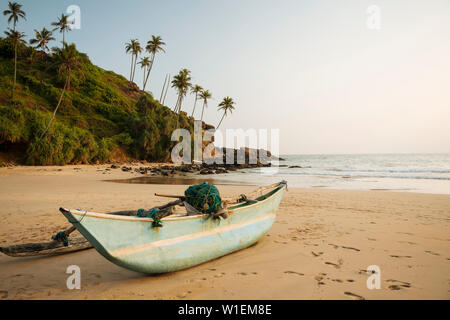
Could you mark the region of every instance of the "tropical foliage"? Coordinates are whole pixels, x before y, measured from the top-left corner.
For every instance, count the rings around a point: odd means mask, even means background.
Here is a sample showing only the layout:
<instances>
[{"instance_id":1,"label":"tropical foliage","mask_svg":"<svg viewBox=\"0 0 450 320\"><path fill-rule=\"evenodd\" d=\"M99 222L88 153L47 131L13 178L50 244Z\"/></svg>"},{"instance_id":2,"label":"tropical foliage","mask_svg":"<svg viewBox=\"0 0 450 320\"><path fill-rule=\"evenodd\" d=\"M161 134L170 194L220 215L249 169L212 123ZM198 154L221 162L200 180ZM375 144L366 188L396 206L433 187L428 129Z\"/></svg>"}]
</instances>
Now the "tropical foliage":
<instances>
[{"instance_id":1,"label":"tropical foliage","mask_svg":"<svg viewBox=\"0 0 450 320\"><path fill-rule=\"evenodd\" d=\"M56 22L52 22L51 25L56 27L52 31L59 30L60 33L62 33L63 39L62 43L65 44L65 32L67 32L71 30L69 21L68 20L69 16L64 14L61 14L61 15Z\"/></svg>"},{"instance_id":2,"label":"tropical foliage","mask_svg":"<svg viewBox=\"0 0 450 320\"><path fill-rule=\"evenodd\" d=\"M16 25L19 19L19 18L26 19L26 15L24 11L21 9L22 5L15 2L8 2L8 9L4 10L3 13L4 16L9 16L7 22L8 20L8 24L12 22L13 22L13 29L15 32L16 28Z\"/></svg>"},{"instance_id":3,"label":"tropical foliage","mask_svg":"<svg viewBox=\"0 0 450 320\"><path fill-rule=\"evenodd\" d=\"M193 117L198 99L203 101L201 120L208 102L212 97L211 93L198 85L192 86L191 71L183 69L171 79L167 74L160 100L164 101L170 82L177 93L177 100L173 110L163 105L145 90L157 54L164 51L165 43L160 36L154 36L146 43L145 50L150 56L140 58L139 64L143 72L142 92L133 83L140 54L144 51L137 39L132 39L124 48L131 56L131 62L129 79L93 65L86 54L78 52L74 44L66 43L65 34L72 29L67 15L61 14L57 21L52 23L53 29L34 30L34 36L27 45L23 39L25 34L15 29L18 21L27 17L21 5L15 2L8 2L8 8L2 12L14 27L5 32L6 38L0 38L0 162L2 164L2 154L14 154L18 161L33 165L104 162L113 159L137 158L153 161L169 161L172 147L176 142L171 141L172 132L180 126L193 132ZM191 118L181 111L183 102L190 88L195 97ZM218 105L223 112L219 127L226 115L234 110L234 102L228 97ZM49 49L55 29L62 33L62 47ZM33 64L27 64L37 51L42 57Z\"/></svg>"},{"instance_id":4,"label":"tropical foliage","mask_svg":"<svg viewBox=\"0 0 450 320\"><path fill-rule=\"evenodd\" d=\"M146 51L151 54L151 58L150 65L148 69L147 75L145 77L145 71L144 74L145 80L143 86L143 91L145 91L145 87L147 83L152 68L154 63L156 54L159 52L165 52L165 51L162 46L165 46L165 42L163 42L161 37L152 35L152 40L151 40L147 42Z\"/></svg>"},{"instance_id":5,"label":"tropical foliage","mask_svg":"<svg viewBox=\"0 0 450 320\"><path fill-rule=\"evenodd\" d=\"M226 117L229 111L230 115L235 108L235 103L232 98L228 97L223 98L222 102L218 105L218 110L222 110L223 112L222 118L221 119L216 129L218 129L224 118Z\"/></svg>"},{"instance_id":6,"label":"tropical foliage","mask_svg":"<svg viewBox=\"0 0 450 320\"><path fill-rule=\"evenodd\" d=\"M39 31L35 29L35 38L31 39L29 42L37 48L38 48L42 51L45 52L49 50L48 43L53 40L55 40L55 39L52 35L52 31L48 30L44 27L41 31Z\"/></svg>"},{"instance_id":7,"label":"tropical foliage","mask_svg":"<svg viewBox=\"0 0 450 320\"><path fill-rule=\"evenodd\" d=\"M196 105L199 95L203 89L200 85L193 85L191 89L191 93L195 94L195 97L193 109L191 116L192 116L193 118L196 106Z\"/></svg>"},{"instance_id":8,"label":"tropical foliage","mask_svg":"<svg viewBox=\"0 0 450 320\"><path fill-rule=\"evenodd\" d=\"M199 97L203 102L201 117L201 121L203 121L203 118L204 110L207 106L207 104L208 100L212 98L212 94L208 91L210 90L202 90Z\"/></svg>"},{"instance_id":9,"label":"tropical foliage","mask_svg":"<svg viewBox=\"0 0 450 320\"><path fill-rule=\"evenodd\" d=\"M129 42L131 43L126 43L125 50L126 48L126 53L130 53L132 56L131 65L130 78L130 82L133 82L134 78L137 61L139 55L142 51L142 47L137 39L133 39Z\"/></svg>"}]
</instances>

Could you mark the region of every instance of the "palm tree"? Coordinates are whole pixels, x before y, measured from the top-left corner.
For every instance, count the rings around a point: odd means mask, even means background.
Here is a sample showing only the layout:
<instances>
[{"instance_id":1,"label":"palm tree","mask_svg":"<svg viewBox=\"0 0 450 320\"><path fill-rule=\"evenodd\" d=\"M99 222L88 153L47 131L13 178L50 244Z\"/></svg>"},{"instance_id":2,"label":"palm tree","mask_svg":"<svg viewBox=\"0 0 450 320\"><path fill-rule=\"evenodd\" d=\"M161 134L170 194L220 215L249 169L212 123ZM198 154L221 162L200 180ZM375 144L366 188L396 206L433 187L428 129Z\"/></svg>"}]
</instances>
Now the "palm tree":
<instances>
[{"instance_id":1,"label":"palm tree","mask_svg":"<svg viewBox=\"0 0 450 320\"><path fill-rule=\"evenodd\" d=\"M165 44L160 36L156 36L152 35L152 39L147 42L146 50L151 54L151 60L150 65L145 82L145 84L146 84L150 74L154 61L156 54L160 51L164 52L165 54L165 50L162 48Z\"/></svg>"},{"instance_id":2,"label":"palm tree","mask_svg":"<svg viewBox=\"0 0 450 320\"><path fill-rule=\"evenodd\" d=\"M67 32L71 30L71 25L68 20L69 16L67 15L61 14L61 16L62 17L58 18L58 21L51 23L51 25L57 27L52 30L54 31L59 29L59 32L61 32L63 36L63 46L65 43L65 34L66 30Z\"/></svg>"},{"instance_id":3,"label":"palm tree","mask_svg":"<svg viewBox=\"0 0 450 320\"><path fill-rule=\"evenodd\" d=\"M226 96L218 106L219 107L218 110L223 110L224 112L220 121L216 129L218 129L224 118L227 114L228 110L230 113L230 115L235 108L235 106L234 108L235 103L232 98Z\"/></svg>"},{"instance_id":4,"label":"palm tree","mask_svg":"<svg viewBox=\"0 0 450 320\"><path fill-rule=\"evenodd\" d=\"M126 53L131 53L132 55L131 67L130 78L130 82L133 82L134 79L135 69L137 62L138 55L142 52L142 48L139 43L137 39L133 39L129 42L131 43L126 43Z\"/></svg>"},{"instance_id":5,"label":"palm tree","mask_svg":"<svg viewBox=\"0 0 450 320\"><path fill-rule=\"evenodd\" d=\"M57 111L60 105L66 89L70 88L70 84L71 72L80 66L80 57L74 43L68 45L64 43L62 48L54 48L55 52L55 63L58 68L58 73L60 74L64 72L66 76L66 80L58 102L48 123L47 126L39 138L42 139L50 127L51 124L55 117Z\"/></svg>"},{"instance_id":6,"label":"palm tree","mask_svg":"<svg viewBox=\"0 0 450 320\"><path fill-rule=\"evenodd\" d=\"M195 94L195 100L193 109L191 117L194 115L195 110L196 106L196 101L197 103L199 93L204 89L202 87L198 85L194 85L191 90L192 91L190 92Z\"/></svg>"},{"instance_id":7,"label":"palm tree","mask_svg":"<svg viewBox=\"0 0 450 320\"><path fill-rule=\"evenodd\" d=\"M142 57L139 63L144 70L143 71L143 87L142 91L144 92L145 91L146 79L146 72L147 68L149 68L151 64L149 57L144 57L143 59Z\"/></svg>"},{"instance_id":8,"label":"palm tree","mask_svg":"<svg viewBox=\"0 0 450 320\"><path fill-rule=\"evenodd\" d=\"M210 90L202 90L199 96L203 101L202 111L201 116L201 121L203 120L203 116L205 107L207 107L207 101L212 98L212 94L208 91Z\"/></svg>"},{"instance_id":9,"label":"palm tree","mask_svg":"<svg viewBox=\"0 0 450 320\"><path fill-rule=\"evenodd\" d=\"M173 111L179 114L181 111L182 101L191 85L190 80L191 82L190 71L186 69L184 69L180 71L178 75L174 76L173 80L172 81L172 87L177 89L178 91L178 97L177 102Z\"/></svg>"},{"instance_id":10,"label":"palm tree","mask_svg":"<svg viewBox=\"0 0 450 320\"><path fill-rule=\"evenodd\" d=\"M35 38L30 40L30 44L35 45L35 47L40 49L40 50L45 53L49 49L47 45L51 41L56 39L52 36L52 31L48 30L44 27L41 31L39 31L35 29Z\"/></svg>"},{"instance_id":11,"label":"palm tree","mask_svg":"<svg viewBox=\"0 0 450 320\"><path fill-rule=\"evenodd\" d=\"M17 66L17 48L19 43L23 43L25 41L21 38L25 37L25 34L16 30L9 29L9 30L4 32L9 40L13 41L14 45L14 77L12 89L11 94L11 99L15 98L14 97L14 91L16 82Z\"/></svg>"},{"instance_id":12,"label":"palm tree","mask_svg":"<svg viewBox=\"0 0 450 320\"><path fill-rule=\"evenodd\" d=\"M16 31L16 23L18 22L19 18L22 18L26 20L25 16L27 15L25 13L22 9L21 11L22 5L17 3L18 2L8 2L8 9L3 11L3 16L9 15L8 20L8 25L12 20L13 22L13 31Z\"/></svg>"}]
</instances>

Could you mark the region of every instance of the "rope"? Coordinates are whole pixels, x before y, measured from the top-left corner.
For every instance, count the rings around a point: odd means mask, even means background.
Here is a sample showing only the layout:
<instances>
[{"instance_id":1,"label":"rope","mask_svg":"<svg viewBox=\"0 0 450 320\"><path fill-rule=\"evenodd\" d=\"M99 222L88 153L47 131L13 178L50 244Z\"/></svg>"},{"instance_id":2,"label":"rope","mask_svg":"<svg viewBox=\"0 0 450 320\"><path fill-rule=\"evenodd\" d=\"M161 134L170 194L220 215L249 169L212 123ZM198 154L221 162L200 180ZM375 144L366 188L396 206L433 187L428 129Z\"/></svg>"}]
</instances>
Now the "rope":
<instances>
[{"instance_id":1,"label":"rope","mask_svg":"<svg viewBox=\"0 0 450 320\"><path fill-rule=\"evenodd\" d=\"M160 211L159 210L158 208L153 208L150 213L149 216L149 217L153 219L152 227L154 228L157 227L162 227L161 219L155 214Z\"/></svg>"},{"instance_id":2,"label":"rope","mask_svg":"<svg viewBox=\"0 0 450 320\"><path fill-rule=\"evenodd\" d=\"M144 212L144 209L138 209L137 213L137 217L144 217L144 218L148 217L152 219L153 220L152 225L153 228L158 227L162 227L161 219L156 215L159 211L159 209L157 208L152 208L148 216L143 216Z\"/></svg>"},{"instance_id":3,"label":"rope","mask_svg":"<svg viewBox=\"0 0 450 320\"><path fill-rule=\"evenodd\" d=\"M205 182L203 183L191 186L185 191L185 198L186 202L196 209L204 213L210 214L219 212L222 208L222 203L219 191L214 185Z\"/></svg>"},{"instance_id":4,"label":"rope","mask_svg":"<svg viewBox=\"0 0 450 320\"><path fill-rule=\"evenodd\" d=\"M52 236L52 239L55 240L63 242L64 246L66 246L67 247L69 243L69 240L65 231L60 231L62 232L59 232L55 235Z\"/></svg>"},{"instance_id":5,"label":"rope","mask_svg":"<svg viewBox=\"0 0 450 320\"><path fill-rule=\"evenodd\" d=\"M75 219L68 219L70 223L74 224L81 223L82 219L83 220L87 213L87 211L85 211L82 217L78 220L75 218L76 217L72 215L72 217ZM76 210L80 211L82 210L78 209Z\"/></svg>"}]
</instances>

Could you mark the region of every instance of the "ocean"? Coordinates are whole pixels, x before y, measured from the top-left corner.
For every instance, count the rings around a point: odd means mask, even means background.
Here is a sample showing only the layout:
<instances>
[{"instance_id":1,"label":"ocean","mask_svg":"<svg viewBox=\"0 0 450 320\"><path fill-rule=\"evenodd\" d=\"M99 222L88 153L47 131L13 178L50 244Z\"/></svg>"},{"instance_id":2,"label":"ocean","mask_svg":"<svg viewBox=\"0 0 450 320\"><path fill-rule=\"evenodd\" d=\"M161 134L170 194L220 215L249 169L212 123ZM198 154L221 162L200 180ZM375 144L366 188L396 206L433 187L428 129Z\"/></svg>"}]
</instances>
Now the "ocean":
<instances>
[{"instance_id":1,"label":"ocean","mask_svg":"<svg viewBox=\"0 0 450 320\"><path fill-rule=\"evenodd\" d=\"M282 180L288 181L288 186L294 187L371 190L384 190L442 194L450 194L450 154L351 154L349 155L280 155L285 161L279 161L280 167L248 169L218 176L217 178L223 180L236 180L258 185L267 184ZM300 168L289 168L293 166L300 166Z\"/></svg>"}]
</instances>

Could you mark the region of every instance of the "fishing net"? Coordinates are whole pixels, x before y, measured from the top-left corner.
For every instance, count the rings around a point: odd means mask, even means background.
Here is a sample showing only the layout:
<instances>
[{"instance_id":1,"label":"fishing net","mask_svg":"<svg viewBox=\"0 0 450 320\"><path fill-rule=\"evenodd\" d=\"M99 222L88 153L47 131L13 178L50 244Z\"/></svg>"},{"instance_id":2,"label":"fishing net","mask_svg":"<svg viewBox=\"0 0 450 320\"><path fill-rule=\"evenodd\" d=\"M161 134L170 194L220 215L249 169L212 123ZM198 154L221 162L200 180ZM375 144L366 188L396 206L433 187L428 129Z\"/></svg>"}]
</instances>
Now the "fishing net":
<instances>
[{"instance_id":1,"label":"fishing net","mask_svg":"<svg viewBox=\"0 0 450 320\"><path fill-rule=\"evenodd\" d=\"M203 183L191 186L185 191L185 201L193 207L198 210L204 213L215 213L219 212L222 208L222 203L219 191L214 185L205 182Z\"/></svg>"}]
</instances>

